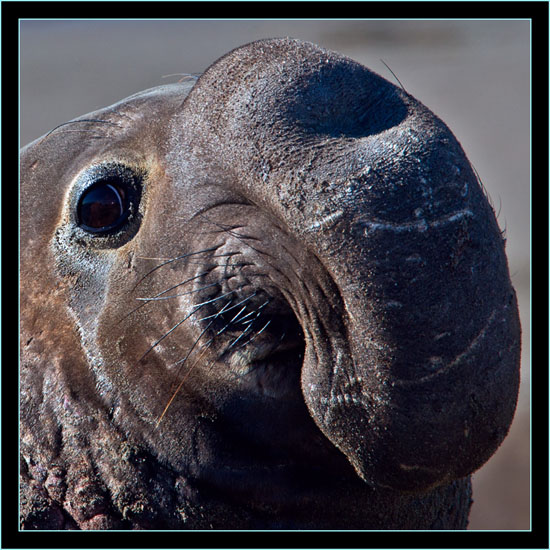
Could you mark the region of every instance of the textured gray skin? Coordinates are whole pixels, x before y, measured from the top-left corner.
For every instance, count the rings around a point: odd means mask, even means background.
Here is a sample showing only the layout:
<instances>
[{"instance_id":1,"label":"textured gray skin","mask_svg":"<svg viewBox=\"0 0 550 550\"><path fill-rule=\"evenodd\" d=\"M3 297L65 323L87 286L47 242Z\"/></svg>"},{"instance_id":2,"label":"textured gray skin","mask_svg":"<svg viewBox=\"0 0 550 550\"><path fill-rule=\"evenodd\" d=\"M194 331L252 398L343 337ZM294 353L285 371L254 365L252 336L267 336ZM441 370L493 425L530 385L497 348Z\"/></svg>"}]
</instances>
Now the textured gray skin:
<instances>
[{"instance_id":1,"label":"textured gray skin","mask_svg":"<svg viewBox=\"0 0 550 550\"><path fill-rule=\"evenodd\" d=\"M446 126L416 99L350 59L298 40L280 39L252 43L232 51L208 68L195 85L176 84L149 90L59 129L27 146L21 153L21 524L24 529L465 529L471 500L469 474L484 464L505 437L514 413L519 381L520 326L501 236L495 216L458 142ZM100 174L120 172L120 167L137 175L140 199L124 227L107 236L89 234L78 227L74 209L80 193ZM219 334L204 316L224 325L233 315L219 313L253 294L250 311L271 299L262 316L274 322L246 345L229 347L239 333L233 325ZM220 298L194 313L199 304Z\"/></svg>"}]
</instances>

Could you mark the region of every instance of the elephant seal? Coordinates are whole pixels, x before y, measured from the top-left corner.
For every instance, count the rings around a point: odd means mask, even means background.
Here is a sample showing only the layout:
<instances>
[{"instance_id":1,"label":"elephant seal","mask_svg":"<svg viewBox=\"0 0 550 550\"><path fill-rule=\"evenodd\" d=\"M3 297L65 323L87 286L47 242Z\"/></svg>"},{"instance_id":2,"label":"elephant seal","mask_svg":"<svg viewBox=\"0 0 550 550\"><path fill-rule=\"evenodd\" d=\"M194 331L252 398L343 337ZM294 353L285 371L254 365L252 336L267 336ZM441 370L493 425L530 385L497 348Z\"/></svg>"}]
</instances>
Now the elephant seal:
<instances>
[{"instance_id":1,"label":"elephant seal","mask_svg":"<svg viewBox=\"0 0 550 550\"><path fill-rule=\"evenodd\" d=\"M450 130L429 110L403 90L346 57L292 38L257 41L231 51L208 68L193 86L179 83L149 90L58 128L21 151L21 527L27 529L465 529L471 500L469 475L487 460L505 437L514 413L518 389L520 330L515 294L509 278L504 243L492 209L462 149Z\"/></svg>"}]
</instances>

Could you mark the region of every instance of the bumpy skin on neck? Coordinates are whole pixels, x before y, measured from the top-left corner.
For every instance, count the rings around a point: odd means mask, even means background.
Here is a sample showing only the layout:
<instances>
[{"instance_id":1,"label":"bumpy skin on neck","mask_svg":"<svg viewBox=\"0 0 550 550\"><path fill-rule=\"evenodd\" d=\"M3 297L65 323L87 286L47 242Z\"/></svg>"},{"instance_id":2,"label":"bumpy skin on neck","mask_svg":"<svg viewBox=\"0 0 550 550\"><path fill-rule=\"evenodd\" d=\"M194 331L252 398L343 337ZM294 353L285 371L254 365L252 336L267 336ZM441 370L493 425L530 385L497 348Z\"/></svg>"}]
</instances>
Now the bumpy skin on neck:
<instances>
[{"instance_id":1,"label":"bumpy skin on neck","mask_svg":"<svg viewBox=\"0 0 550 550\"><path fill-rule=\"evenodd\" d=\"M21 153L21 523L25 529L282 529L465 529L471 500L469 474L481 466L503 441L513 416L518 391L520 331L515 294L509 279L503 241L492 210L458 142L444 124L416 99L350 59L294 39L259 41L234 50L209 67L193 87L177 84L153 89L86 116L27 146ZM108 183L122 191L126 212L121 224L104 232L85 230L79 212L81 197L93 186Z\"/></svg>"}]
</instances>

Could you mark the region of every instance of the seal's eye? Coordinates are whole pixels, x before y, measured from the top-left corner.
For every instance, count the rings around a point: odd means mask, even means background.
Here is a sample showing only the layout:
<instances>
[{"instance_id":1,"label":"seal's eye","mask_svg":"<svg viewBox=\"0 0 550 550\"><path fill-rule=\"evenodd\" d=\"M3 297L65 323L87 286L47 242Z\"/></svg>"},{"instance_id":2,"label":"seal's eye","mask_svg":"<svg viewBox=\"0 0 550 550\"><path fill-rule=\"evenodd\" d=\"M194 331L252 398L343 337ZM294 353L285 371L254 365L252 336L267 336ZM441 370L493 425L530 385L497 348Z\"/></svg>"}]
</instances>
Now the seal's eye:
<instances>
[{"instance_id":1,"label":"seal's eye","mask_svg":"<svg viewBox=\"0 0 550 550\"><path fill-rule=\"evenodd\" d=\"M146 184L147 174L144 166L130 165L120 162L106 162L85 167L75 179L69 196L67 226L73 233L73 239L84 246L103 249L120 247L135 236L140 227L144 206L141 202L142 194Z\"/></svg>"},{"instance_id":2,"label":"seal's eye","mask_svg":"<svg viewBox=\"0 0 550 550\"><path fill-rule=\"evenodd\" d=\"M121 186L114 182L104 180L98 182L83 192L78 203L77 209L79 224L81 228L87 231L95 233L103 233L111 231L120 226L126 219L129 213L126 190Z\"/></svg>"}]
</instances>

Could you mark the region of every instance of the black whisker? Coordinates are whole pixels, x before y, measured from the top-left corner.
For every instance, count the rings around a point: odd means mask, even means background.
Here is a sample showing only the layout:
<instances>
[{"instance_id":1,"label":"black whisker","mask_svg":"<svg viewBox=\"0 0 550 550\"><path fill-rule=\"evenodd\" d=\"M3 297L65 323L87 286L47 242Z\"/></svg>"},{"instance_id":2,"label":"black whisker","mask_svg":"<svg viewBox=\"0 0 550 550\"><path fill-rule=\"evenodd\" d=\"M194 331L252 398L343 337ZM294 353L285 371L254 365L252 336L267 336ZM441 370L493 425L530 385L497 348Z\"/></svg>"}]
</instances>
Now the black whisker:
<instances>
[{"instance_id":1,"label":"black whisker","mask_svg":"<svg viewBox=\"0 0 550 550\"><path fill-rule=\"evenodd\" d=\"M269 325L272 321L272 319L269 319L262 329L261 329L256 333L255 337L260 335Z\"/></svg>"},{"instance_id":2,"label":"black whisker","mask_svg":"<svg viewBox=\"0 0 550 550\"><path fill-rule=\"evenodd\" d=\"M136 298L136 300L141 301L153 301L170 299L181 296L193 294L215 286L219 286L218 282L209 284L197 289L195 289L183 293L166 296L162 296L158 295L153 297ZM175 285L172 289L174 288L180 285ZM167 291L162 291L165 292Z\"/></svg>"},{"instance_id":3,"label":"black whisker","mask_svg":"<svg viewBox=\"0 0 550 550\"><path fill-rule=\"evenodd\" d=\"M237 292L237 288L233 290L228 292L212 299L197 305L194 311L194 312L206 305L212 303Z\"/></svg>"},{"instance_id":4,"label":"black whisker","mask_svg":"<svg viewBox=\"0 0 550 550\"><path fill-rule=\"evenodd\" d=\"M202 73L171 73L173 74L162 75L161 78L167 78L177 76L182 77L178 80L178 84L189 80L194 80L192 81L196 82Z\"/></svg>"},{"instance_id":5,"label":"black whisker","mask_svg":"<svg viewBox=\"0 0 550 550\"><path fill-rule=\"evenodd\" d=\"M380 59L380 60L386 67L391 73L399 84L402 89L406 92L406 89L396 75L388 65L383 59Z\"/></svg>"},{"instance_id":6,"label":"black whisker","mask_svg":"<svg viewBox=\"0 0 550 550\"><path fill-rule=\"evenodd\" d=\"M148 350L142 355L138 362L143 360L147 354L151 352L154 348L168 336L184 322L192 316L197 310L194 310L181 320L164 334L163 336L150 346Z\"/></svg>"},{"instance_id":7,"label":"black whisker","mask_svg":"<svg viewBox=\"0 0 550 550\"><path fill-rule=\"evenodd\" d=\"M197 251L187 253L165 261L162 263L156 266L144 275L136 284L133 288L132 292L142 283L144 279L151 275L152 273L161 268L176 261L184 259L202 253L215 251L218 247L217 246Z\"/></svg>"},{"instance_id":8,"label":"black whisker","mask_svg":"<svg viewBox=\"0 0 550 550\"><path fill-rule=\"evenodd\" d=\"M247 306L245 304L229 322L229 324L233 324L237 322L238 317L242 314L242 312L246 310Z\"/></svg>"},{"instance_id":9,"label":"black whisker","mask_svg":"<svg viewBox=\"0 0 550 550\"><path fill-rule=\"evenodd\" d=\"M159 339L153 344L150 347L142 356L139 361L143 360L145 356L176 329L198 311L207 305L223 298L237 291L234 290L212 299L197 305L191 312L170 329Z\"/></svg>"},{"instance_id":10,"label":"black whisker","mask_svg":"<svg viewBox=\"0 0 550 550\"><path fill-rule=\"evenodd\" d=\"M242 317L239 321L242 324L246 324L253 323L258 317L261 309L267 305L270 301L271 300L267 300L264 304L255 310L254 310L250 312L246 315ZM255 314L256 312L256 317L253 318L246 321L243 320Z\"/></svg>"},{"instance_id":11,"label":"black whisker","mask_svg":"<svg viewBox=\"0 0 550 550\"><path fill-rule=\"evenodd\" d=\"M225 353L231 349L240 339L248 333L253 326L253 322L254 321L258 318L261 312L258 311L258 313L255 318L255 319L248 324L248 325L241 333L224 351L224 353ZM261 330L256 333L256 336L263 332L272 321L272 319L270 319ZM246 343L250 343L249 339Z\"/></svg>"},{"instance_id":12,"label":"black whisker","mask_svg":"<svg viewBox=\"0 0 550 550\"><path fill-rule=\"evenodd\" d=\"M202 337L209 329L212 325L217 317L221 315L231 303L231 301L229 301L214 317L206 327L201 333L195 341L186 355L183 359L175 363L173 366L175 366L181 363L180 367L178 368L177 375L181 372L181 370L195 347L198 343ZM205 350L208 349L213 342L216 337L212 337L205 345ZM219 335L230 323L228 325L218 332L215 336Z\"/></svg>"},{"instance_id":13,"label":"black whisker","mask_svg":"<svg viewBox=\"0 0 550 550\"><path fill-rule=\"evenodd\" d=\"M199 336L198 336L193 344L190 348L185 357L174 363L174 367L180 364L177 374L179 375L183 366L202 337L208 330L214 321L213 319L203 330ZM211 344L209 342L207 345Z\"/></svg>"},{"instance_id":14,"label":"black whisker","mask_svg":"<svg viewBox=\"0 0 550 550\"><path fill-rule=\"evenodd\" d=\"M209 273L205 272L190 278L167 289L163 291L151 298L151 300L137 298L137 300L147 300L132 310L127 314L118 320L119 323L140 309L152 300L157 298L173 289L193 281Z\"/></svg>"},{"instance_id":15,"label":"black whisker","mask_svg":"<svg viewBox=\"0 0 550 550\"><path fill-rule=\"evenodd\" d=\"M495 211L494 204L490 195L488 191L484 185L478 172L476 168L470 162L470 165L475 175L477 181L481 188L483 193L489 204L494 213Z\"/></svg>"},{"instance_id":16,"label":"black whisker","mask_svg":"<svg viewBox=\"0 0 550 550\"><path fill-rule=\"evenodd\" d=\"M250 295L233 306L225 311L226 312L236 308L237 307L247 301L254 297L257 293L255 291L254 293ZM199 319L199 321L203 321L211 318L219 316L221 312Z\"/></svg>"},{"instance_id":17,"label":"black whisker","mask_svg":"<svg viewBox=\"0 0 550 550\"><path fill-rule=\"evenodd\" d=\"M106 124L121 127L121 125L117 123L112 122L98 119L82 119L78 120L72 121L62 123L58 125L44 135L40 141L42 142L58 129L64 126L75 124L84 123L93 123ZM84 130L74 130L81 132L94 132L91 130L82 129Z\"/></svg>"},{"instance_id":18,"label":"black whisker","mask_svg":"<svg viewBox=\"0 0 550 550\"><path fill-rule=\"evenodd\" d=\"M208 343L209 346L214 340L215 338L221 334L231 325L231 321L230 321L221 329L220 329ZM225 308L232 302L230 302L216 314L215 318L219 317L225 311L229 311Z\"/></svg>"}]
</instances>

